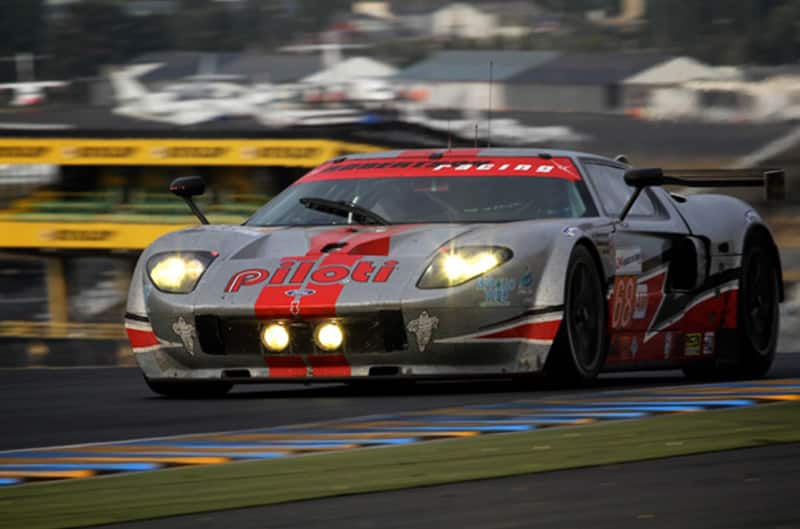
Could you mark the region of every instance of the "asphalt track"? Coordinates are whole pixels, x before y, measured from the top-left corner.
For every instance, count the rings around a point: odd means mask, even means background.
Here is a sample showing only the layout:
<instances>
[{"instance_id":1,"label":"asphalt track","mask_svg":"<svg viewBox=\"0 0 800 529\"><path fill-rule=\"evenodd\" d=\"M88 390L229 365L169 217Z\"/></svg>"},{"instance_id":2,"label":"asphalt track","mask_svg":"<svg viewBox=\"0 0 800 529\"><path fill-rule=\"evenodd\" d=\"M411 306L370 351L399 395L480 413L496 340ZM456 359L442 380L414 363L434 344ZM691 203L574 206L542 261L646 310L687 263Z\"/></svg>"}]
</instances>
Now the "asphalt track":
<instances>
[{"instance_id":1,"label":"asphalt track","mask_svg":"<svg viewBox=\"0 0 800 529\"><path fill-rule=\"evenodd\" d=\"M679 371L604 376L595 386L579 390L566 390L550 386L542 379L529 381L525 387L507 382L418 384L409 386L381 386L366 389L343 386L293 386L279 385L241 386L226 398L210 400L169 400L155 396L147 388L136 368L53 369L0 370L0 417L4 418L0 443L0 450L119 440L238 429L261 428L360 416L466 405L500 403L522 398L531 399L661 385L679 385L687 382ZM769 378L800 377L800 354L780 354Z\"/></svg>"},{"instance_id":2,"label":"asphalt track","mask_svg":"<svg viewBox=\"0 0 800 529\"><path fill-rule=\"evenodd\" d=\"M225 511L106 526L107 529L205 529L233 526L238 529L291 528L357 529L392 528L439 529L447 526L468 529L552 528L591 527L595 529L673 529L800 528L800 505L797 501L797 470L800 466L800 445L780 445L642 462L462 483Z\"/></svg>"}]
</instances>

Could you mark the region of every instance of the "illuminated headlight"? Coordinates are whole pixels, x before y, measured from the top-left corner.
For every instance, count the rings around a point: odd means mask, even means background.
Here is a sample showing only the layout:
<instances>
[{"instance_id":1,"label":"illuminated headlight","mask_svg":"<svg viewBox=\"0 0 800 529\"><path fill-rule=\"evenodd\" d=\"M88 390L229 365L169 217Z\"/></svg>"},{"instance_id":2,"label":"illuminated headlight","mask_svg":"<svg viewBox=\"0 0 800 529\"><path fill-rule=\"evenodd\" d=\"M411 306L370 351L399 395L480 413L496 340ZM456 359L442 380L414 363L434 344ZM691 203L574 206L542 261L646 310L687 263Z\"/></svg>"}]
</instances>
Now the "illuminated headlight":
<instances>
[{"instance_id":1,"label":"illuminated headlight","mask_svg":"<svg viewBox=\"0 0 800 529\"><path fill-rule=\"evenodd\" d=\"M314 338L317 346L326 351L332 351L337 349L343 344L344 334L342 328L337 322L326 322L317 326L314 333Z\"/></svg>"},{"instance_id":2,"label":"illuminated headlight","mask_svg":"<svg viewBox=\"0 0 800 529\"><path fill-rule=\"evenodd\" d=\"M160 253L151 257L147 264L148 276L158 290L170 293L188 293L192 291L214 257L210 252L193 252L173 253Z\"/></svg>"},{"instance_id":3,"label":"illuminated headlight","mask_svg":"<svg viewBox=\"0 0 800 529\"><path fill-rule=\"evenodd\" d=\"M428 289L452 287L462 284L486 273L496 268L510 259L514 255L510 249L502 247L462 247L460 248L445 248L437 254L423 274L418 283L419 288Z\"/></svg>"},{"instance_id":4,"label":"illuminated headlight","mask_svg":"<svg viewBox=\"0 0 800 529\"><path fill-rule=\"evenodd\" d=\"M290 338L289 333L285 326L277 323L272 323L264 327L261 336L262 342L267 349L276 352L283 351L289 344Z\"/></svg>"}]
</instances>

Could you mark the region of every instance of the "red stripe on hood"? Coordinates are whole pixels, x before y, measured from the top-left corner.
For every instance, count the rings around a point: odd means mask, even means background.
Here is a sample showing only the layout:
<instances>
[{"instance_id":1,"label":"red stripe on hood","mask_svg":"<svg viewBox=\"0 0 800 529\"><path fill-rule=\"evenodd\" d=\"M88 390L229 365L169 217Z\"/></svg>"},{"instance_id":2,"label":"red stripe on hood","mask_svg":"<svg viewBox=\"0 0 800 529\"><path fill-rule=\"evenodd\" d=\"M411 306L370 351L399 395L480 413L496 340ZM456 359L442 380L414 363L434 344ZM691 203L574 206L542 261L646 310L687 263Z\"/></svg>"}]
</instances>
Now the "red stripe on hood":
<instances>
[{"instance_id":1,"label":"red stripe on hood","mask_svg":"<svg viewBox=\"0 0 800 529\"><path fill-rule=\"evenodd\" d=\"M298 275L298 280L291 284L267 285L263 287L255 303L255 315L259 318L318 317L331 317L336 315L336 304L345 286L341 281L322 284L311 279L312 271L324 266L342 266L352 269L364 255L389 256L391 239L394 234L411 229L410 225L372 229L362 231L352 226L344 226L335 228L313 236L309 242L309 249L306 255L301 257L289 257L285 259L300 260L308 263L306 272ZM345 243L341 250L323 254L322 250L329 244ZM291 273L286 281L292 281L295 277L295 273Z\"/></svg>"}]
</instances>

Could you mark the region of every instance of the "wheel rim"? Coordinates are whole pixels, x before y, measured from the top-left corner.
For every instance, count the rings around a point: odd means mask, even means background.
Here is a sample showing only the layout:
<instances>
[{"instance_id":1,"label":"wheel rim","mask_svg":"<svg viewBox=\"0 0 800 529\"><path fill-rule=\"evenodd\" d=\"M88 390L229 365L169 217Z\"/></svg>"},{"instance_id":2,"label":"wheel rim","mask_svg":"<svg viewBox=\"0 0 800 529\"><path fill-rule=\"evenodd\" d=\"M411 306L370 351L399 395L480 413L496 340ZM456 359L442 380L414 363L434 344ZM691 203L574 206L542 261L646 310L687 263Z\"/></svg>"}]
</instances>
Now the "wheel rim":
<instances>
[{"instance_id":1,"label":"wheel rim","mask_svg":"<svg viewBox=\"0 0 800 529\"><path fill-rule=\"evenodd\" d=\"M586 263L578 263L573 270L567 313L569 337L575 359L582 369L591 370L595 367L600 355L599 336L601 329L597 316L598 312L598 292L595 284L593 286L591 270Z\"/></svg>"},{"instance_id":2,"label":"wheel rim","mask_svg":"<svg viewBox=\"0 0 800 529\"><path fill-rule=\"evenodd\" d=\"M767 256L761 252L754 252L749 261L745 277L745 289L744 296L746 316L745 320L748 335L754 348L760 352L767 350L771 342L775 317L777 295L773 269Z\"/></svg>"}]
</instances>

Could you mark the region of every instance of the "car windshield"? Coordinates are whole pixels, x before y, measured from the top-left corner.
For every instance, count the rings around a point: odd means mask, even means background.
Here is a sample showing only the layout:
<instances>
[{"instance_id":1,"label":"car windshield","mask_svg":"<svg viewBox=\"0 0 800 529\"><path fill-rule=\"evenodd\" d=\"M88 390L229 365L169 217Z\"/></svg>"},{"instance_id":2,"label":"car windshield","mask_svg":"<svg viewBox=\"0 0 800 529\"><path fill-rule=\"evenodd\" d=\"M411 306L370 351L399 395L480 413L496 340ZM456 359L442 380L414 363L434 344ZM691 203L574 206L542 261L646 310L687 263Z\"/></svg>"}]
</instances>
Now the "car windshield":
<instances>
[{"instance_id":1,"label":"car windshield","mask_svg":"<svg viewBox=\"0 0 800 529\"><path fill-rule=\"evenodd\" d=\"M320 225L358 223L358 219L344 212L321 211L308 205L308 199L322 199L358 206L384 219L391 224L501 222L553 218L570 218L586 216L588 210L581 183L561 178L512 176L451 177L407 177L338 179L301 182L288 188L255 213L246 224L260 226L291 225Z\"/></svg>"}]
</instances>

